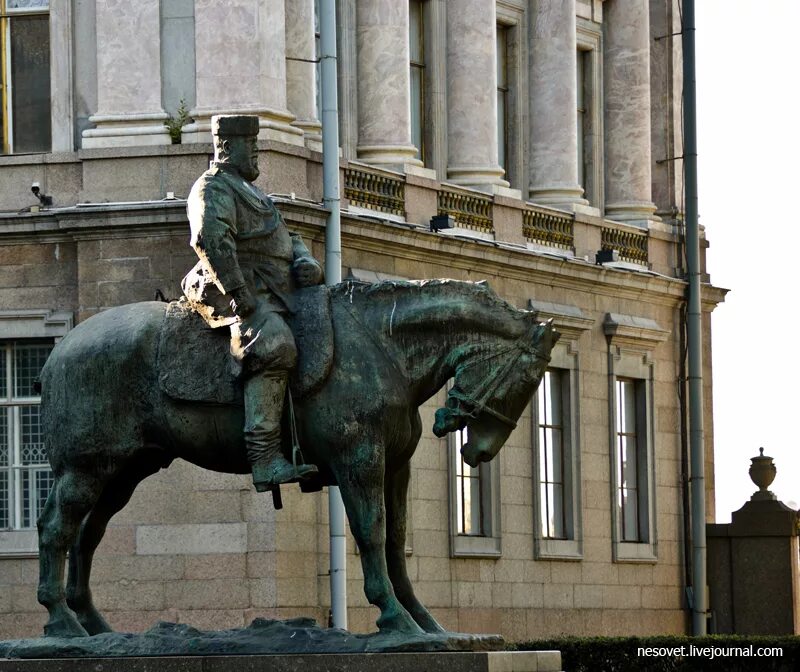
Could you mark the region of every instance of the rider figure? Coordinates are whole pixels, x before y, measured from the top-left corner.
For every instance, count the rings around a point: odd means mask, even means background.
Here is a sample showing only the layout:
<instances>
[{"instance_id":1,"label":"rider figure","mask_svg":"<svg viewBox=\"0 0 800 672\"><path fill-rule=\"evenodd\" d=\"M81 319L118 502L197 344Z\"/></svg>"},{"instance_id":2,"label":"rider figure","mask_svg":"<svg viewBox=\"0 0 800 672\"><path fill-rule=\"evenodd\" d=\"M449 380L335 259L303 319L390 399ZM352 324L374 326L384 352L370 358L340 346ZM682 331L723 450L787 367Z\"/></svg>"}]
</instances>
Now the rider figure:
<instances>
[{"instance_id":1,"label":"rider figure","mask_svg":"<svg viewBox=\"0 0 800 672\"><path fill-rule=\"evenodd\" d=\"M281 447L281 419L289 372L295 366L297 355L294 339L286 320L293 309L292 296L296 288L322 284L322 269L297 234L289 232L282 217L269 197L252 184L258 176L257 154L258 116L218 115L211 119L215 153L211 166L195 183L189 196L187 209L191 230L191 244L200 260L183 280L183 293L213 328L229 324L231 331L231 352L243 364L246 450L256 490L265 491L271 486L304 478L317 471L317 466L304 464L295 466L284 457Z\"/></svg>"}]
</instances>

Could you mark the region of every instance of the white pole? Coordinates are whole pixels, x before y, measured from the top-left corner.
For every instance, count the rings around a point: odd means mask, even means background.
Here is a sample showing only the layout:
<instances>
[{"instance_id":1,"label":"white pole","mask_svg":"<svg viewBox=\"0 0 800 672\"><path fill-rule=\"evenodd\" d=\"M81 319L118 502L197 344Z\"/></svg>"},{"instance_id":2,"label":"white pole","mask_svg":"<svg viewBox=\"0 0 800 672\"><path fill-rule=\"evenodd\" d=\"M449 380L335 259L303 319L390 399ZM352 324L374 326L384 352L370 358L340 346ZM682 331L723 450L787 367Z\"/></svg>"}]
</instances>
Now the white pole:
<instances>
[{"instance_id":1,"label":"white pole","mask_svg":"<svg viewBox=\"0 0 800 672\"><path fill-rule=\"evenodd\" d=\"M325 268L327 285L334 285L341 282L341 237L340 214L338 106L337 79L336 13L335 0L320 0L321 115L323 154L323 204L329 211L326 226L325 251ZM332 625L336 628L347 629L346 560L345 510L338 486L331 486L328 490L330 545L330 584Z\"/></svg>"}]
</instances>

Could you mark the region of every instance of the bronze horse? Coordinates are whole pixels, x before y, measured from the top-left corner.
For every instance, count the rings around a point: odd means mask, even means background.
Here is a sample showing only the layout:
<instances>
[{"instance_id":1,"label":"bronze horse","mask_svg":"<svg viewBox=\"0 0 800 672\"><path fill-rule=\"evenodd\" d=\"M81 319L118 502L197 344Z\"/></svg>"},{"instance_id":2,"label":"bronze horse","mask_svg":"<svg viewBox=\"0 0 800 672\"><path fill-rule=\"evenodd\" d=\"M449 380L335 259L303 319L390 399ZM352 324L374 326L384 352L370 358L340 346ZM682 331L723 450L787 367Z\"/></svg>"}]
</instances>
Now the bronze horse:
<instances>
[{"instance_id":1,"label":"bronze horse","mask_svg":"<svg viewBox=\"0 0 800 672\"><path fill-rule=\"evenodd\" d=\"M502 301L485 284L440 280L419 282L343 283L332 289L332 313L335 345L331 372L320 388L295 402L299 438L307 460L319 465L323 479L340 487L351 529L360 548L365 595L380 610L379 629L407 633L444 631L415 596L406 569L405 548L407 491L411 459L422 433L418 407L453 378L445 407L438 410L433 431L439 437L467 425L469 440L461 451L469 465L492 459L503 445L540 381L558 335L550 324L537 323L532 314ZM39 520L40 572L38 599L50 612L45 635L82 636L111 630L93 604L89 584L93 556L111 517L125 506L139 483L179 457L210 470L248 474L242 434L243 414L241 406L179 402L162 393L157 381L157 351L166 304L148 301L109 309L82 322L55 347L41 374L43 430L55 482ZM69 576L64 590L64 563L69 550Z\"/></svg>"}]
</instances>

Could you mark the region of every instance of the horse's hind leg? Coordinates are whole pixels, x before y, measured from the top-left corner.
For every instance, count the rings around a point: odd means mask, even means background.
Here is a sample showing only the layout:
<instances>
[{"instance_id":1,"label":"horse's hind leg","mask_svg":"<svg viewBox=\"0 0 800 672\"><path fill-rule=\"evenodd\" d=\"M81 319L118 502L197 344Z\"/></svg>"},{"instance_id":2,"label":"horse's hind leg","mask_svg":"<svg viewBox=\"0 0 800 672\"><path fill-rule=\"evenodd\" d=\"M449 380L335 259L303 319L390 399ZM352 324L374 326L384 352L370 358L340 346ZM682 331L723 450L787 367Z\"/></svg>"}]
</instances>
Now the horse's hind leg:
<instances>
[{"instance_id":1,"label":"horse's hind leg","mask_svg":"<svg viewBox=\"0 0 800 672\"><path fill-rule=\"evenodd\" d=\"M398 600L408 611L420 627L428 633L446 632L416 597L407 572L405 550L407 514L407 495L411 465L407 463L391 473L387 473L385 482L386 522L386 557L389 576Z\"/></svg>"},{"instance_id":2,"label":"horse's hind leg","mask_svg":"<svg viewBox=\"0 0 800 672\"><path fill-rule=\"evenodd\" d=\"M108 521L128 503L135 489L142 480L158 471L162 463L152 458L148 460L142 460L132 468L107 483L96 503L81 524L77 538L70 552L66 597L68 606L74 611L80 624L91 635L113 630L96 608L93 603L89 582L94 553L105 533Z\"/></svg>"},{"instance_id":3,"label":"horse's hind leg","mask_svg":"<svg viewBox=\"0 0 800 672\"><path fill-rule=\"evenodd\" d=\"M48 636L87 636L86 632L66 605L64 586L64 568L67 551L76 537L81 522L94 505L102 489L102 482L94 475L78 472L68 472L57 478L38 521L40 572L38 592L38 601L49 610L49 619L43 631Z\"/></svg>"}]
</instances>

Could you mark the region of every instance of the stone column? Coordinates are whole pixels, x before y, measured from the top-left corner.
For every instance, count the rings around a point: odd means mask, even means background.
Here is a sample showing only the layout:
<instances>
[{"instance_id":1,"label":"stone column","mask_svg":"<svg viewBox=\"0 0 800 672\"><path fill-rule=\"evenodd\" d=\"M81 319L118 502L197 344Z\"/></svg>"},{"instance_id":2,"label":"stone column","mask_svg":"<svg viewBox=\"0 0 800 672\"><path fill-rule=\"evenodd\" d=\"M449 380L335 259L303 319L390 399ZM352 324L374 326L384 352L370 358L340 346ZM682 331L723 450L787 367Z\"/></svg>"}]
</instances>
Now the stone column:
<instances>
[{"instance_id":1,"label":"stone column","mask_svg":"<svg viewBox=\"0 0 800 672\"><path fill-rule=\"evenodd\" d=\"M171 144L171 139L163 122L168 118L161 105L160 13L158 0L140 0L136 2L124 2L120 0L107 0L97 3L96 12L98 110L88 119L97 127L83 131L82 146L87 148Z\"/></svg>"},{"instance_id":2,"label":"stone column","mask_svg":"<svg viewBox=\"0 0 800 672\"><path fill-rule=\"evenodd\" d=\"M423 165L415 158L416 150L411 143L410 110L409 15L408 3L401 0L357 0L357 26L356 30L358 69L358 132L357 159L372 164L401 168L406 164Z\"/></svg>"},{"instance_id":3,"label":"stone column","mask_svg":"<svg viewBox=\"0 0 800 672\"><path fill-rule=\"evenodd\" d=\"M231 0L221 3L216 0L195 0L196 88L196 107L189 112L195 121L183 128L183 142L211 142L210 117L215 114L250 114L260 116L260 139L273 139L302 146L304 131L292 124L294 117L287 108L285 44L285 13L283 0Z\"/></svg>"},{"instance_id":4,"label":"stone column","mask_svg":"<svg viewBox=\"0 0 800 672\"><path fill-rule=\"evenodd\" d=\"M575 204L587 204L586 200L582 198L583 190L578 183L577 78L576 8L574 0L539 0L535 5L531 31L530 109L531 164L530 199L538 203L569 208Z\"/></svg>"},{"instance_id":5,"label":"stone column","mask_svg":"<svg viewBox=\"0 0 800 672\"><path fill-rule=\"evenodd\" d=\"M454 183L492 191L495 186L507 187L509 183L502 179L504 172L498 162L497 117L496 11L494 2L483 0L461 0L457 3L447 3L447 60L448 78L447 87L448 131L448 180Z\"/></svg>"},{"instance_id":6,"label":"stone column","mask_svg":"<svg viewBox=\"0 0 800 672\"><path fill-rule=\"evenodd\" d=\"M652 202L651 167L650 41L648 0L610 0L604 4L605 49L604 68L605 96L606 216L621 221L639 222L645 226L647 221L655 219L655 206Z\"/></svg>"},{"instance_id":7,"label":"stone column","mask_svg":"<svg viewBox=\"0 0 800 672\"><path fill-rule=\"evenodd\" d=\"M289 110L296 118L294 124L306 133L306 139L317 143L321 142L321 125L317 108L317 97L316 64L312 62L316 57L314 0L290 0L286 5L286 58L287 104Z\"/></svg>"}]
</instances>

